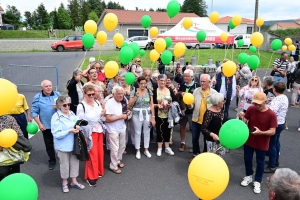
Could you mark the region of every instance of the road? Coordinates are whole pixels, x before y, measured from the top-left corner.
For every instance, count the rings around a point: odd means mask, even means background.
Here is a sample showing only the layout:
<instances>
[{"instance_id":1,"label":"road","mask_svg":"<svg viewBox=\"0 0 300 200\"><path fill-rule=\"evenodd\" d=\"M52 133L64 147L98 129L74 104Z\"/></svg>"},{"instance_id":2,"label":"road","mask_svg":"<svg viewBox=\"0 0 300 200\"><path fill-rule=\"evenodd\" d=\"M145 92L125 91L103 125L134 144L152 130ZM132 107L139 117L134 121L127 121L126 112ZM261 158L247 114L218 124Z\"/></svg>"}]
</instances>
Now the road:
<instances>
[{"instance_id":1,"label":"road","mask_svg":"<svg viewBox=\"0 0 300 200\"><path fill-rule=\"evenodd\" d=\"M105 173L104 177L98 180L98 186L95 188L90 187L84 182L83 177L84 166L81 162L79 181L85 185L86 189L81 191L75 189L71 189L69 194L63 194L61 191L61 182L58 165L54 170L49 171L47 167L47 157L41 133L36 134L30 140L34 147L31 153L30 160L21 166L21 171L28 174L34 178L38 185L39 189L39 199L44 200L55 200L76 199L80 200L89 199L95 199L108 200L112 199L125 200L131 199L134 200L194 200L198 199L191 190L187 178L188 160L192 155L187 149L183 152L178 152L178 147L180 142L178 130L178 126L174 128L173 139L174 143L172 147L175 154L174 156L169 156L164 153L161 157L156 157L156 144L150 144L151 160L142 155L141 161L135 158L135 151L133 146L129 144L126 149L128 153L123 157L123 161L126 165L122 174L117 175L108 170L109 166L109 155L107 150L105 153ZM70 52L58 53L54 52L52 53L25 53L3 54L0 55L1 66L7 66L12 63L17 64L57 66L59 71L60 85L59 89L64 91L64 85L71 76L73 70L78 64L83 57L83 52ZM254 194L251 186L241 188L240 183L245 174L242 149L236 149L225 155L224 158L230 170L230 179L228 187L225 191L218 199L223 200L268 200L268 191L266 183L266 178L271 175L263 175L262 194ZM287 119L289 129L282 132L281 137L281 145L280 166L291 168L299 173L300 159L298 159L299 155L299 147L300 135L297 131L299 116L299 108L289 108ZM40 88L19 87L20 93L24 93L30 103L34 94L38 92ZM236 114L233 101L230 110L230 117L235 118ZM186 143L191 148L191 133L187 132ZM266 70L262 70L257 73L261 77L265 75ZM87 57L97 55L97 52L89 52ZM202 149L203 139L201 135L200 143ZM289 99L292 93L286 93Z\"/></svg>"}]
</instances>

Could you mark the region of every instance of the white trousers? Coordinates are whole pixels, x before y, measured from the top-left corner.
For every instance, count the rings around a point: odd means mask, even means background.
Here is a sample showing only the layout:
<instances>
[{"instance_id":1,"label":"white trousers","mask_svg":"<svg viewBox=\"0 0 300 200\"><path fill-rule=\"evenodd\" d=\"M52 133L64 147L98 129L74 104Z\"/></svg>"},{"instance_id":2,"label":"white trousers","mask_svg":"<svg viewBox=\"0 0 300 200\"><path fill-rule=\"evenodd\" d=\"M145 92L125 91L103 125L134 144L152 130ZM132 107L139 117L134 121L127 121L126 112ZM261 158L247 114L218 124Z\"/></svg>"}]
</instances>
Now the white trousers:
<instances>
[{"instance_id":1,"label":"white trousers","mask_svg":"<svg viewBox=\"0 0 300 200\"><path fill-rule=\"evenodd\" d=\"M134 141L135 149L140 149L140 144L142 131L144 135L144 148L149 148L150 138L150 121L145 121L147 120L141 121L139 120L139 116L137 115L133 115L131 120L133 123L134 137ZM151 115L149 115L149 120L151 117Z\"/></svg>"},{"instance_id":2,"label":"white trousers","mask_svg":"<svg viewBox=\"0 0 300 200\"><path fill-rule=\"evenodd\" d=\"M111 157L110 168L113 169L117 169L118 167L118 163L122 160L122 156L126 146L126 130L122 131L124 132L118 132L108 133L110 148L110 159Z\"/></svg>"}]
</instances>

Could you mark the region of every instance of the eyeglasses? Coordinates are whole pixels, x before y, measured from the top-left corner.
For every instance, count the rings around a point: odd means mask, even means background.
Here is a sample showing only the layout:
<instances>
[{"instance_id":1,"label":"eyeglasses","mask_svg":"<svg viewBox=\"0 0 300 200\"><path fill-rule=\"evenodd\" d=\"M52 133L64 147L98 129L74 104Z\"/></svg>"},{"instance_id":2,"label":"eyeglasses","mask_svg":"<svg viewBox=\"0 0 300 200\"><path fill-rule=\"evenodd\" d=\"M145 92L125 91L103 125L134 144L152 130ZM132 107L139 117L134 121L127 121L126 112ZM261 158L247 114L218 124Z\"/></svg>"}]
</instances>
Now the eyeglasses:
<instances>
[{"instance_id":1,"label":"eyeglasses","mask_svg":"<svg viewBox=\"0 0 300 200\"><path fill-rule=\"evenodd\" d=\"M138 61L136 62L140 62L142 61Z\"/></svg>"},{"instance_id":2,"label":"eyeglasses","mask_svg":"<svg viewBox=\"0 0 300 200\"><path fill-rule=\"evenodd\" d=\"M251 81L258 82L258 79L251 79Z\"/></svg>"},{"instance_id":3,"label":"eyeglasses","mask_svg":"<svg viewBox=\"0 0 300 200\"><path fill-rule=\"evenodd\" d=\"M70 103L68 103L66 104L61 105L64 107L70 107Z\"/></svg>"},{"instance_id":4,"label":"eyeglasses","mask_svg":"<svg viewBox=\"0 0 300 200\"><path fill-rule=\"evenodd\" d=\"M87 94L87 96L91 97L95 96L95 93L90 93L92 94Z\"/></svg>"}]
</instances>

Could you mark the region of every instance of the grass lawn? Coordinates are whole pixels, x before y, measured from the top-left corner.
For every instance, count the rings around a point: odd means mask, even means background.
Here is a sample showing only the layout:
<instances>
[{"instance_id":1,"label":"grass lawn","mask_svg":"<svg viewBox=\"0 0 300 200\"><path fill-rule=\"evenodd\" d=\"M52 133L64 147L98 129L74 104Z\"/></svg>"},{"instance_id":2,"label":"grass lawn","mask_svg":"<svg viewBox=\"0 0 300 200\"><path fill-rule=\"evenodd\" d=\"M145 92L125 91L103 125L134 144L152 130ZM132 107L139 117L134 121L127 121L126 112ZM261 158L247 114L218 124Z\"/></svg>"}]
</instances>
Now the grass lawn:
<instances>
[{"instance_id":1,"label":"grass lawn","mask_svg":"<svg viewBox=\"0 0 300 200\"><path fill-rule=\"evenodd\" d=\"M190 62L192 56L196 56L197 60L197 64L201 65L206 64L207 64L208 58L212 58L214 64L217 61L221 61L225 58L227 58L231 60L232 56L232 49L199 49L201 50L193 49L187 49L185 55L185 62ZM248 50L244 49L234 49L233 54L233 61L236 62L238 61L237 57L241 52L245 52L249 55L256 55L260 57L260 64L259 68L270 68L275 58L279 57L278 53L274 53L263 51L258 52L260 53L252 53ZM101 54L100 56L96 56L95 58L100 60L104 60L106 62L105 63L111 60L115 61L120 64L119 56L119 52L114 52L116 53L108 54ZM147 50L145 55L139 58L141 58L141 64L143 68L152 68L152 67L156 68L156 66L150 59L149 54L150 50ZM82 68L84 70L89 63L89 58L85 58ZM173 52L173 50L169 51Z\"/></svg>"},{"instance_id":2,"label":"grass lawn","mask_svg":"<svg viewBox=\"0 0 300 200\"><path fill-rule=\"evenodd\" d=\"M37 38L45 38L45 39L49 38L49 34L47 30L28 30L24 31L20 30L0 30L0 39L12 39ZM56 38L58 39L62 39L62 38L71 34L71 30L56 30Z\"/></svg>"}]
</instances>

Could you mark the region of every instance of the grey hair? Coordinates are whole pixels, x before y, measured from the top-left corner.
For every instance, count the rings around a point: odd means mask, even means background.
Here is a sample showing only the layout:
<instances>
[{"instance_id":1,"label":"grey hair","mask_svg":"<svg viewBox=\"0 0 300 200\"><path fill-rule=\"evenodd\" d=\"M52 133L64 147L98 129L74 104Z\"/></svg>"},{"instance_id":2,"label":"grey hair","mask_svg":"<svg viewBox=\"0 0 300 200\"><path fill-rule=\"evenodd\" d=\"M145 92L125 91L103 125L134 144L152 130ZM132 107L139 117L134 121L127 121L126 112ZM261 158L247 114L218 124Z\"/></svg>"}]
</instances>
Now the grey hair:
<instances>
[{"instance_id":1,"label":"grey hair","mask_svg":"<svg viewBox=\"0 0 300 200\"><path fill-rule=\"evenodd\" d=\"M120 90L124 92L124 91L123 87L119 86L120 85L115 85L112 90L112 94L116 94L117 90Z\"/></svg>"},{"instance_id":2,"label":"grey hair","mask_svg":"<svg viewBox=\"0 0 300 200\"><path fill-rule=\"evenodd\" d=\"M189 65L185 68L187 69L192 68L190 69L194 70L194 66L193 65Z\"/></svg>"},{"instance_id":3,"label":"grey hair","mask_svg":"<svg viewBox=\"0 0 300 200\"><path fill-rule=\"evenodd\" d=\"M41 83L41 87L43 87L45 81L49 81L51 84L52 86L52 82L48 80L43 80Z\"/></svg>"},{"instance_id":4,"label":"grey hair","mask_svg":"<svg viewBox=\"0 0 300 200\"><path fill-rule=\"evenodd\" d=\"M267 84L268 86L272 86L274 82L274 78L271 76L266 76L263 78L263 82Z\"/></svg>"},{"instance_id":5,"label":"grey hair","mask_svg":"<svg viewBox=\"0 0 300 200\"><path fill-rule=\"evenodd\" d=\"M200 81L202 77L206 76L208 80L211 80L211 78L209 74L201 74L200 79Z\"/></svg>"},{"instance_id":6,"label":"grey hair","mask_svg":"<svg viewBox=\"0 0 300 200\"><path fill-rule=\"evenodd\" d=\"M119 73L119 77L121 78L126 77L124 76L128 73L124 72L120 72L122 73Z\"/></svg>"},{"instance_id":7,"label":"grey hair","mask_svg":"<svg viewBox=\"0 0 300 200\"><path fill-rule=\"evenodd\" d=\"M275 171L275 172L273 176L271 177L269 185L269 189L275 193L276 200L287 200L285 199L293 200L300 199L300 178L298 174L294 171L288 168L280 168Z\"/></svg>"},{"instance_id":8,"label":"grey hair","mask_svg":"<svg viewBox=\"0 0 300 200\"><path fill-rule=\"evenodd\" d=\"M167 79L167 76L164 74L159 74L158 76L158 80L163 79L161 78Z\"/></svg>"},{"instance_id":9,"label":"grey hair","mask_svg":"<svg viewBox=\"0 0 300 200\"><path fill-rule=\"evenodd\" d=\"M184 72L184 74L189 74L192 78L194 75L193 70L189 69L186 69Z\"/></svg>"},{"instance_id":10,"label":"grey hair","mask_svg":"<svg viewBox=\"0 0 300 200\"><path fill-rule=\"evenodd\" d=\"M62 95L61 97L60 95L56 101L56 107L59 108L60 108L60 107L65 101L69 101L67 102L71 103L71 98L70 97L66 95Z\"/></svg>"},{"instance_id":11,"label":"grey hair","mask_svg":"<svg viewBox=\"0 0 300 200\"><path fill-rule=\"evenodd\" d=\"M79 73L83 72L79 69L75 69L73 72L73 76L78 74Z\"/></svg>"},{"instance_id":12,"label":"grey hair","mask_svg":"<svg viewBox=\"0 0 300 200\"><path fill-rule=\"evenodd\" d=\"M150 72L152 71L148 68L144 68L143 71L143 73L149 70Z\"/></svg>"},{"instance_id":13,"label":"grey hair","mask_svg":"<svg viewBox=\"0 0 300 200\"><path fill-rule=\"evenodd\" d=\"M212 94L210 97L210 101L212 105L217 105L221 103L224 99L224 95L221 93L214 93L216 94Z\"/></svg>"}]
</instances>

